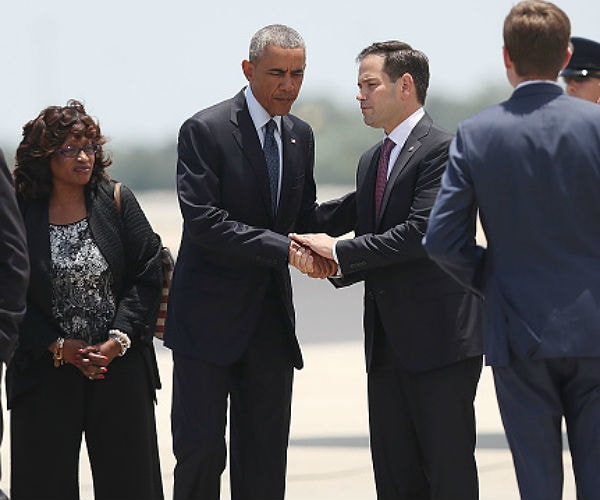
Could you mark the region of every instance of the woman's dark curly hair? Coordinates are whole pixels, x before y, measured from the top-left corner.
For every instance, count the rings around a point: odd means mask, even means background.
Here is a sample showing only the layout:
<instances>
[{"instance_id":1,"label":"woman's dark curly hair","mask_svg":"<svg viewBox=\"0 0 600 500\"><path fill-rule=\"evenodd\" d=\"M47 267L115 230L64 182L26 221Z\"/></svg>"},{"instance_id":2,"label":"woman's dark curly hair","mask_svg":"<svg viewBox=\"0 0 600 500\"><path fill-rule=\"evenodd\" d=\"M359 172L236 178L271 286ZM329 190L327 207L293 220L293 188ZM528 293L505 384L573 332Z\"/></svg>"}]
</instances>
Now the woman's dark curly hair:
<instances>
[{"instance_id":1,"label":"woman's dark curly hair","mask_svg":"<svg viewBox=\"0 0 600 500\"><path fill-rule=\"evenodd\" d=\"M53 182L50 161L53 154L62 147L68 138L72 137L78 140L85 137L98 146L91 177L86 189L94 190L99 183L109 178L105 170L112 162L109 156L105 154L102 147L108 140L101 133L99 124L90 116L86 112L82 103L76 100L69 100L66 106L50 106L41 111L37 117L23 126L23 138L18 147L16 154L16 167L14 173L16 189L19 196L28 201L49 198Z\"/></svg>"}]
</instances>

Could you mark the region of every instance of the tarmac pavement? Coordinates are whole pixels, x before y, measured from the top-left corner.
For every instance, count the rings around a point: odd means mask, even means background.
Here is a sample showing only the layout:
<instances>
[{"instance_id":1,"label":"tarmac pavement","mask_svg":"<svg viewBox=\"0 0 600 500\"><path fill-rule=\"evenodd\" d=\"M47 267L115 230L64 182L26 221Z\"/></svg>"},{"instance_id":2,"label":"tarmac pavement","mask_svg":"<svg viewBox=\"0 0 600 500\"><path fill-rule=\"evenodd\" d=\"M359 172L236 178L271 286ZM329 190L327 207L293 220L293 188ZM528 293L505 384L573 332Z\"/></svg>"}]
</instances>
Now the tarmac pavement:
<instances>
[{"instance_id":1,"label":"tarmac pavement","mask_svg":"<svg viewBox=\"0 0 600 500\"><path fill-rule=\"evenodd\" d=\"M293 411L288 463L287 500L376 500L368 443L366 392L366 382L361 341L308 344L304 347L305 369L296 372L294 390ZM478 429L477 459L480 477L480 499L485 500L519 500L510 454L503 433L497 409L490 368L484 368L476 402ZM171 498L174 461L171 449L170 425L171 371L172 366L170 352L157 341L158 356L163 386L158 395L157 415L159 443L166 500ZM84 449L80 468L82 500L93 500L91 477ZM10 465L9 460L9 437L7 432L2 448L3 477L0 486L7 492ZM576 500L569 457L565 452L565 489L564 500ZM223 500L229 499L228 476L226 471L223 477Z\"/></svg>"},{"instance_id":2,"label":"tarmac pavement","mask_svg":"<svg viewBox=\"0 0 600 500\"><path fill-rule=\"evenodd\" d=\"M368 443L366 391L362 343L358 341L306 345L304 349L305 368L295 373L293 411L288 460L287 500L376 500ZM504 435L497 407L490 367L485 367L483 371L476 401L478 434L477 459L480 478L480 500L518 500L519 496L510 453ZM166 499L171 498L173 460L169 430L170 377L171 369L170 354L162 346L159 357L164 388L161 392L157 410L160 444ZM576 500L569 455L565 451L565 487L564 500ZM223 499L229 499L227 470L223 478Z\"/></svg>"}]
</instances>

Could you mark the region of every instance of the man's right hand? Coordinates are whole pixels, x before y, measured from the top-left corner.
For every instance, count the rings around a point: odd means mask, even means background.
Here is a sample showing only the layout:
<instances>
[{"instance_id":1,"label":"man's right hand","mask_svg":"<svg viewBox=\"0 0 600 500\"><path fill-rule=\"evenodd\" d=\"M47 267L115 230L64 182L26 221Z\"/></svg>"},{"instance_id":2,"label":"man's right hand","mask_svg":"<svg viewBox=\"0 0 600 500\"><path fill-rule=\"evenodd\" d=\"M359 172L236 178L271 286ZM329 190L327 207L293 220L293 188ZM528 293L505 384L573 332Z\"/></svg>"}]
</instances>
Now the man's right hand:
<instances>
[{"instance_id":1,"label":"man's right hand","mask_svg":"<svg viewBox=\"0 0 600 500\"><path fill-rule=\"evenodd\" d=\"M289 263L303 273L312 278L318 278L323 279L335 275L337 271L337 264L332 260L321 256L311 251L311 249L304 247L292 240L290 244L289 257Z\"/></svg>"}]
</instances>

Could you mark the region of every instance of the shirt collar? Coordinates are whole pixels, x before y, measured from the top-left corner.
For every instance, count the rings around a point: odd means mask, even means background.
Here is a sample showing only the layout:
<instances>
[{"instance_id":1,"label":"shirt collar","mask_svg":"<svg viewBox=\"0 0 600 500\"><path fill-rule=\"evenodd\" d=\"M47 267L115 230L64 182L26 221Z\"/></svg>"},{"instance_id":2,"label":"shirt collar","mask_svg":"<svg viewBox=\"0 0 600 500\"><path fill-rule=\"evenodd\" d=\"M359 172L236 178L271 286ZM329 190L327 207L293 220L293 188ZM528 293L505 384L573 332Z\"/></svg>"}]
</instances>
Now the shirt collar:
<instances>
[{"instance_id":1,"label":"shirt collar","mask_svg":"<svg viewBox=\"0 0 600 500\"><path fill-rule=\"evenodd\" d=\"M424 109L421 107L403 121L387 135L397 146L403 147L408 137L416 125L423 117L425 113Z\"/></svg>"},{"instance_id":2,"label":"shirt collar","mask_svg":"<svg viewBox=\"0 0 600 500\"><path fill-rule=\"evenodd\" d=\"M558 88L562 88L556 81L550 80L527 80L518 84L515 88L515 90L528 85L535 84L542 84L540 83L546 84L550 84L560 87Z\"/></svg>"},{"instance_id":3,"label":"shirt collar","mask_svg":"<svg viewBox=\"0 0 600 500\"><path fill-rule=\"evenodd\" d=\"M250 116L256 128L257 132L261 132L264 127L271 118L276 122L278 132L281 133L281 116L277 116L271 117L269 114L256 99L252 92L250 85L248 85L245 90L245 96Z\"/></svg>"}]
</instances>

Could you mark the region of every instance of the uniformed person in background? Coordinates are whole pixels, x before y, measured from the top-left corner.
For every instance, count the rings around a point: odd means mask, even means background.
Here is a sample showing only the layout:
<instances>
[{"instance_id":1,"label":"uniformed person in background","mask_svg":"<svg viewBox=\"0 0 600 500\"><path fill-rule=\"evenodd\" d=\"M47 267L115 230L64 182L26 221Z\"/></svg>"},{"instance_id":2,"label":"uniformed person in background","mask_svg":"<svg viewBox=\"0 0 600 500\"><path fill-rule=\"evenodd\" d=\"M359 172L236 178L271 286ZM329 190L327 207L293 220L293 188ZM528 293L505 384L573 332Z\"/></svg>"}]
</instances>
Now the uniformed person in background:
<instances>
[{"instance_id":1,"label":"uniformed person in background","mask_svg":"<svg viewBox=\"0 0 600 500\"><path fill-rule=\"evenodd\" d=\"M569 95L600 104L600 43L589 39L578 37L572 37L571 42L573 49L573 54L568 65L561 71L560 76L564 79L566 86L566 91Z\"/></svg>"}]
</instances>

